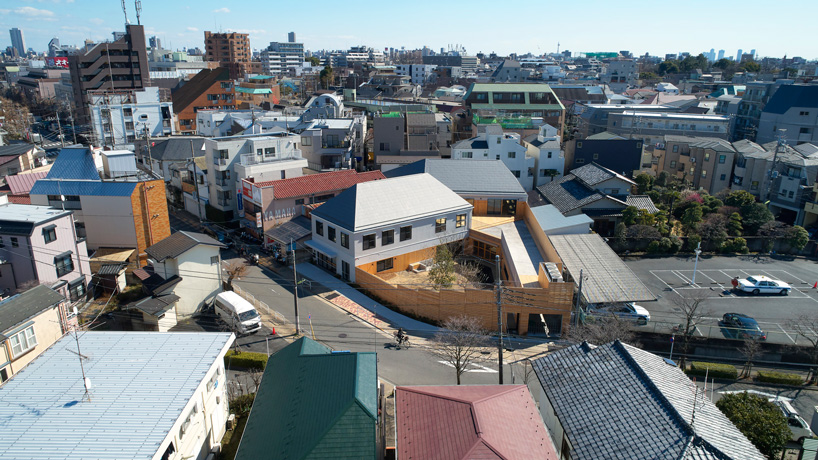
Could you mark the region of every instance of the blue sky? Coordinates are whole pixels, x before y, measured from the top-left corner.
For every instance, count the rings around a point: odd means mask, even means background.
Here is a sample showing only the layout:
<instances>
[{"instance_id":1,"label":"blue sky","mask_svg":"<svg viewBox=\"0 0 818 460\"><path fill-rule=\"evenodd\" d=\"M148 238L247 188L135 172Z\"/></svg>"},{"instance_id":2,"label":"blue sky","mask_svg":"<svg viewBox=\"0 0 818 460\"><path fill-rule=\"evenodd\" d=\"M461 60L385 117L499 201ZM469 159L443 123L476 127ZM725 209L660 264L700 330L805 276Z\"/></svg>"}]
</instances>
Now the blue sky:
<instances>
[{"instance_id":1,"label":"blue sky","mask_svg":"<svg viewBox=\"0 0 818 460\"><path fill-rule=\"evenodd\" d=\"M362 44L377 48L392 47L420 48L425 45L435 50L461 43L471 55L478 52L506 54L513 52L541 54L556 51L558 41L562 50L568 49L575 52L628 50L637 54L648 52L654 55L684 51L695 53L722 49L734 57L737 49L756 49L760 56L799 56L809 59L818 58L818 44L813 31L804 28L803 18L818 17L818 2L802 0L782 2L779 10L760 0L731 1L695 0L673 3L642 0L581 0L557 2L510 0L455 2L416 0L410 2L345 0L278 1L252 0L230 1L142 0L142 21L147 34L159 36L166 48L201 47L205 30L248 32L253 49L261 49L271 41L286 41L288 32L294 30L307 49L342 49ZM64 44L80 44L85 39L101 40L110 38L112 31L125 29L120 0L0 0L0 48L10 45L9 28L18 27L24 31L27 46L42 51L52 37L58 36ZM129 20L135 24L134 0L126 0Z\"/></svg>"}]
</instances>

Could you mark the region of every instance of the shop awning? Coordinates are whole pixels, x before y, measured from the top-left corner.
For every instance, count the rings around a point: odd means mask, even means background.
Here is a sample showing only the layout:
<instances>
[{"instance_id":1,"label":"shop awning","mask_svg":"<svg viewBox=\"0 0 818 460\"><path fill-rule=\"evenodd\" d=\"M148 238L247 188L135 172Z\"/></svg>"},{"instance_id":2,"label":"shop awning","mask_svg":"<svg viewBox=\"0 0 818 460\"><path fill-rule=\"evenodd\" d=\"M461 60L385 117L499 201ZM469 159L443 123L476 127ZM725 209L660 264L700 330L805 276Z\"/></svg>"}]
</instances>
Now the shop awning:
<instances>
[{"instance_id":1,"label":"shop awning","mask_svg":"<svg viewBox=\"0 0 818 460\"><path fill-rule=\"evenodd\" d=\"M314 240L309 240L305 242L305 245L311 248L324 254L329 257L333 258L337 257L336 251L325 244Z\"/></svg>"}]
</instances>

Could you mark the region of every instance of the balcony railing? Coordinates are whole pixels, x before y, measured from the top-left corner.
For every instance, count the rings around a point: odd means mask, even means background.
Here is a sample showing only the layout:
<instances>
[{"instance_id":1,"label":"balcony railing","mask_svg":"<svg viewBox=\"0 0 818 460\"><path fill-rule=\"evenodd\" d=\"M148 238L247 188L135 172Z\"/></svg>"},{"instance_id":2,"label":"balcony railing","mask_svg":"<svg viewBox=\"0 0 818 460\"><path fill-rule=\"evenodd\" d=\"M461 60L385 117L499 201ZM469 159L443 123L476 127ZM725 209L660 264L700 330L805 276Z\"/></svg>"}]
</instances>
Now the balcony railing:
<instances>
[{"instance_id":1,"label":"balcony railing","mask_svg":"<svg viewBox=\"0 0 818 460\"><path fill-rule=\"evenodd\" d=\"M224 187L230 185L230 179L226 178L216 178L215 183L218 186Z\"/></svg>"},{"instance_id":2,"label":"balcony railing","mask_svg":"<svg viewBox=\"0 0 818 460\"><path fill-rule=\"evenodd\" d=\"M228 159L226 158L214 157L214 164L220 166L226 166L228 161Z\"/></svg>"},{"instance_id":3,"label":"balcony railing","mask_svg":"<svg viewBox=\"0 0 818 460\"><path fill-rule=\"evenodd\" d=\"M302 159L302 152L300 149L296 149L285 155L278 155L272 156L252 154L245 154L241 155L241 164L245 166L268 163L285 160Z\"/></svg>"}]
</instances>

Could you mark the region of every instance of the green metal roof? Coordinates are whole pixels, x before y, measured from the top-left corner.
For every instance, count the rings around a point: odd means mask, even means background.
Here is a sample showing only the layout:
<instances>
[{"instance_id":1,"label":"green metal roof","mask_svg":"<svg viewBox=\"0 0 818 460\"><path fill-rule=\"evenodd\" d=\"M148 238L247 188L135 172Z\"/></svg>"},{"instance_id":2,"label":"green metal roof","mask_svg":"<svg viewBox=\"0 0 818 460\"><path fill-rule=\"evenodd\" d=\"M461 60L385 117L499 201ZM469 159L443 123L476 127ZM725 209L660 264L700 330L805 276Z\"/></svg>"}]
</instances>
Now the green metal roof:
<instances>
[{"instance_id":1,"label":"green metal roof","mask_svg":"<svg viewBox=\"0 0 818 460\"><path fill-rule=\"evenodd\" d=\"M249 76L249 80L267 80L275 78L274 76L262 75L255 75L250 77Z\"/></svg>"},{"instance_id":2,"label":"green metal roof","mask_svg":"<svg viewBox=\"0 0 818 460\"><path fill-rule=\"evenodd\" d=\"M235 87L236 91L241 93L254 94L269 94L273 91L269 88L255 88Z\"/></svg>"},{"instance_id":3,"label":"green metal roof","mask_svg":"<svg viewBox=\"0 0 818 460\"><path fill-rule=\"evenodd\" d=\"M241 460L274 458L283 460L310 459L376 459L377 390L377 365L375 353L334 353L326 346L305 337L284 348L269 359L235 458Z\"/></svg>"}]
</instances>

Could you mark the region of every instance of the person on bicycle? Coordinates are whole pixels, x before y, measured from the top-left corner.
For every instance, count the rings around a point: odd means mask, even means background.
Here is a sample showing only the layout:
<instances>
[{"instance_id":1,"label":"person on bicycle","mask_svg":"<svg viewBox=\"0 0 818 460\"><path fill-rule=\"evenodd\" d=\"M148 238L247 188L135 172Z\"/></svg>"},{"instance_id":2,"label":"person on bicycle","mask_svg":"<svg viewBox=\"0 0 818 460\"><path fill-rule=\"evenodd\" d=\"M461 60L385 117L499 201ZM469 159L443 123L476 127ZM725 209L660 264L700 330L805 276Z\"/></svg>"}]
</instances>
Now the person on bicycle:
<instances>
[{"instance_id":1,"label":"person on bicycle","mask_svg":"<svg viewBox=\"0 0 818 460\"><path fill-rule=\"evenodd\" d=\"M405 332L402 327L399 327L398 331L397 331L396 335L398 342L398 343L402 343L404 340L406 336L405 337Z\"/></svg>"}]
</instances>

